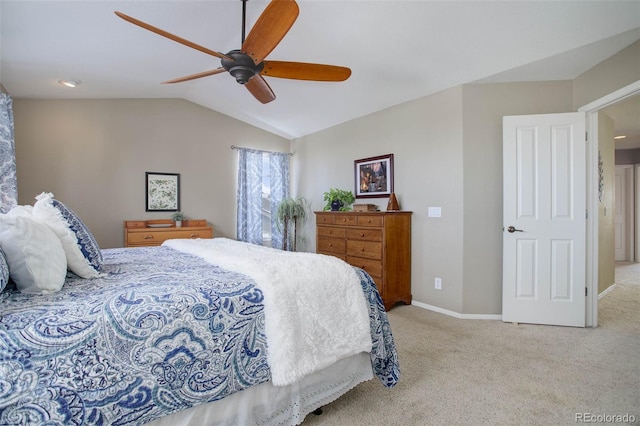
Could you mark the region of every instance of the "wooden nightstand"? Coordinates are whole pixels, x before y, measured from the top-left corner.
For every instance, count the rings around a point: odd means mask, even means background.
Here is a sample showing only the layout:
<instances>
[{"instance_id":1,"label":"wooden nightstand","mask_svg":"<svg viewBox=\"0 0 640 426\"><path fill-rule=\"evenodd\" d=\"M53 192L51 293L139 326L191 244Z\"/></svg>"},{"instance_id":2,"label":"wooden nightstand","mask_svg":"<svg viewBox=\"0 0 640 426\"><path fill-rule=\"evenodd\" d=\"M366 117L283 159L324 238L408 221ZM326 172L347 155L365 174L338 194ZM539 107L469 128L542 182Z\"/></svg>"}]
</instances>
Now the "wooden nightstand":
<instances>
[{"instance_id":1,"label":"wooden nightstand","mask_svg":"<svg viewBox=\"0 0 640 426\"><path fill-rule=\"evenodd\" d=\"M200 238L213 238L213 231L212 226L208 225L206 220L185 220L182 227L175 227L174 221L169 219L163 219L159 220L135 221L124 221L124 247L157 246L161 245L164 241L169 239Z\"/></svg>"}]
</instances>

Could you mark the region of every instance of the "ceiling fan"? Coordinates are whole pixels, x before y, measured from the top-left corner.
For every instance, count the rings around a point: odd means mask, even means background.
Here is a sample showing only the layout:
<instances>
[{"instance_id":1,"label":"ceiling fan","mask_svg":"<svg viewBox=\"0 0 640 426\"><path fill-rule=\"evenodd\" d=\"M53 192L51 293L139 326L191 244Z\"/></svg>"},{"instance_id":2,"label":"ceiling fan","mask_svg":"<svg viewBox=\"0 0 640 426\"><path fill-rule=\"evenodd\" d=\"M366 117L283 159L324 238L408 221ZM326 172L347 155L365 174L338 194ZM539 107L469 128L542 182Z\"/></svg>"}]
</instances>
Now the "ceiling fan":
<instances>
[{"instance_id":1,"label":"ceiling fan","mask_svg":"<svg viewBox=\"0 0 640 426\"><path fill-rule=\"evenodd\" d=\"M265 60L266 56L276 47L292 26L300 12L295 0L272 0L263 12L245 39L246 9L246 0L242 0L242 38L241 49L231 50L225 54L214 51L136 19L118 11L113 12L119 17L140 27L202 52L221 59L221 67L211 70L163 82L168 84L192 80L225 72L229 72L240 84L244 85L255 98L264 104L271 102L277 97L262 76L266 76L291 79L319 81L344 81L352 74L349 68L331 65L297 62Z\"/></svg>"}]
</instances>

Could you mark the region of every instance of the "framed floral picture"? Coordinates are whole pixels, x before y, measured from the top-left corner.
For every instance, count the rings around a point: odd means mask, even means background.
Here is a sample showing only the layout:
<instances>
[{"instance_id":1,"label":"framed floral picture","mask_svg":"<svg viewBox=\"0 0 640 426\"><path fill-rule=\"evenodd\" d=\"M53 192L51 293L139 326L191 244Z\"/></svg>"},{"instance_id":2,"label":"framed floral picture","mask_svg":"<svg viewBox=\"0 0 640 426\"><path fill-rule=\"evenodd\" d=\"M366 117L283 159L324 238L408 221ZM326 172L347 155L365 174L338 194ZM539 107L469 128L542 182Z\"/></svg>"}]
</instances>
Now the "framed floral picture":
<instances>
[{"instance_id":1,"label":"framed floral picture","mask_svg":"<svg viewBox=\"0 0 640 426\"><path fill-rule=\"evenodd\" d=\"M393 191L394 178L393 171L393 153L381 156L366 158L354 161L355 175L355 198L361 198L388 197Z\"/></svg>"},{"instance_id":2,"label":"framed floral picture","mask_svg":"<svg viewBox=\"0 0 640 426\"><path fill-rule=\"evenodd\" d=\"M168 173L146 172L146 211L150 212L157 211L180 211L180 174Z\"/></svg>"}]
</instances>

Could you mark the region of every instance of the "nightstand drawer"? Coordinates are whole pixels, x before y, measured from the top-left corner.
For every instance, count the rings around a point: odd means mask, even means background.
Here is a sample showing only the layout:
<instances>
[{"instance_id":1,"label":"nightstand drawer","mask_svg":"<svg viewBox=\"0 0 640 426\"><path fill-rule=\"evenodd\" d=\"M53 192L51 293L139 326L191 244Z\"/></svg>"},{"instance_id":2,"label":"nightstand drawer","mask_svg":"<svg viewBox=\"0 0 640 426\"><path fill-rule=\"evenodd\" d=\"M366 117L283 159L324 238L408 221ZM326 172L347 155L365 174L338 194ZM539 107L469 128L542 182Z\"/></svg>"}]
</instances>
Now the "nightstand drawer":
<instances>
[{"instance_id":1,"label":"nightstand drawer","mask_svg":"<svg viewBox=\"0 0 640 426\"><path fill-rule=\"evenodd\" d=\"M383 239L382 229L347 229L347 239L350 240L373 241L381 242Z\"/></svg>"},{"instance_id":2,"label":"nightstand drawer","mask_svg":"<svg viewBox=\"0 0 640 426\"><path fill-rule=\"evenodd\" d=\"M182 239L189 238L193 239L198 238L211 238L211 230L201 229L203 230L176 230L161 232L148 231L142 232L129 232L128 239L129 244L159 245L166 240L171 239Z\"/></svg>"},{"instance_id":3,"label":"nightstand drawer","mask_svg":"<svg viewBox=\"0 0 640 426\"><path fill-rule=\"evenodd\" d=\"M382 273L382 262L370 259L368 259L352 256L347 256L347 262L353 266L360 268L364 270L371 275L374 280L375 281L381 277Z\"/></svg>"},{"instance_id":4,"label":"nightstand drawer","mask_svg":"<svg viewBox=\"0 0 640 426\"><path fill-rule=\"evenodd\" d=\"M326 253L342 255L346 255L346 240L338 238L322 237L318 237L318 251Z\"/></svg>"},{"instance_id":5,"label":"nightstand drawer","mask_svg":"<svg viewBox=\"0 0 640 426\"><path fill-rule=\"evenodd\" d=\"M377 242L373 242L357 241L347 240L347 255L380 260L382 259L382 243Z\"/></svg>"},{"instance_id":6,"label":"nightstand drawer","mask_svg":"<svg viewBox=\"0 0 640 426\"><path fill-rule=\"evenodd\" d=\"M207 239L213 238L213 228L207 225L206 220L192 220L184 221L189 227L175 227L173 220L163 220L135 221L125 221L124 225L124 239L125 247L156 246L160 245L165 241L169 239L196 239L200 238Z\"/></svg>"}]
</instances>

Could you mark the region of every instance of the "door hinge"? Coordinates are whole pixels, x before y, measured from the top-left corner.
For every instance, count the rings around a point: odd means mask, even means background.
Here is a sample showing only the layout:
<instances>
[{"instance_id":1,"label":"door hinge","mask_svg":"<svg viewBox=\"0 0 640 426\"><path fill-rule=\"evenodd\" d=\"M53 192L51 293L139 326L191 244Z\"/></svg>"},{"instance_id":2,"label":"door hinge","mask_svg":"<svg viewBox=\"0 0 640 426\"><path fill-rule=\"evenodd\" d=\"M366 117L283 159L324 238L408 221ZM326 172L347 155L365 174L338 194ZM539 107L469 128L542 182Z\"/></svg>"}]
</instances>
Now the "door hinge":
<instances>
[{"instance_id":1,"label":"door hinge","mask_svg":"<svg viewBox=\"0 0 640 426\"><path fill-rule=\"evenodd\" d=\"M585 287L585 296L588 296L588 287Z\"/></svg>"},{"instance_id":2,"label":"door hinge","mask_svg":"<svg viewBox=\"0 0 640 426\"><path fill-rule=\"evenodd\" d=\"M588 132L585 132L585 141L588 141Z\"/></svg>"},{"instance_id":3,"label":"door hinge","mask_svg":"<svg viewBox=\"0 0 640 426\"><path fill-rule=\"evenodd\" d=\"M585 218L588 219L589 218L588 215L588 209L586 209L585 212Z\"/></svg>"}]
</instances>

